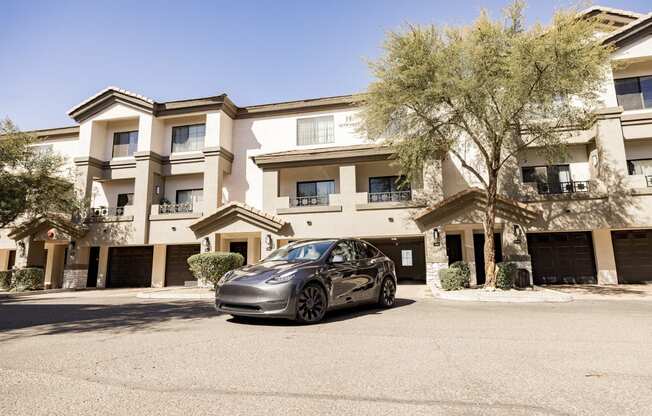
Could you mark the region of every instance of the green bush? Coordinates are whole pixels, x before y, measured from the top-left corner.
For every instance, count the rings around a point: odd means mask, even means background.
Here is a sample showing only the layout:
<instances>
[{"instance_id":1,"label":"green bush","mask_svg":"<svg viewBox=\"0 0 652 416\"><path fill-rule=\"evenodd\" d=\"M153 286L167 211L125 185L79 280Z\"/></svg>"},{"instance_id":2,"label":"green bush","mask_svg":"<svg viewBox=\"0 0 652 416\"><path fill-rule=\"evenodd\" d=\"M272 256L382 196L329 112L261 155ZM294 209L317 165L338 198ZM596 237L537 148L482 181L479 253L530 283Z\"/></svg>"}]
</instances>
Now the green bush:
<instances>
[{"instance_id":1,"label":"green bush","mask_svg":"<svg viewBox=\"0 0 652 416\"><path fill-rule=\"evenodd\" d=\"M515 280L517 268L515 264L510 262L497 263L496 282L496 288L507 290L513 288Z\"/></svg>"},{"instance_id":2,"label":"green bush","mask_svg":"<svg viewBox=\"0 0 652 416\"><path fill-rule=\"evenodd\" d=\"M470 283L470 268L468 264L466 262L462 261L457 261L450 265L450 268L457 269L462 276L463 280L463 286L465 287L469 287Z\"/></svg>"},{"instance_id":3,"label":"green bush","mask_svg":"<svg viewBox=\"0 0 652 416\"><path fill-rule=\"evenodd\" d=\"M465 281L468 286L468 276L465 277L464 272L459 268L455 267L451 267L446 269L440 269L439 274L442 289L447 291L454 290L459 290L465 288Z\"/></svg>"},{"instance_id":4,"label":"green bush","mask_svg":"<svg viewBox=\"0 0 652 416\"><path fill-rule=\"evenodd\" d=\"M206 253L202 253L191 256L187 259L191 271L199 282L210 282L215 287L221 278L229 271L237 268L243 265L244 261L243 256L237 253L223 252L210 252Z\"/></svg>"},{"instance_id":5,"label":"green bush","mask_svg":"<svg viewBox=\"0 0 652 416\"><path fill-rule=\"evenodd\" d=\"M44 270L40 268L33 268L29 267L13 271L12 289L18 291L42 289L44 285Z\"/></svg>"},{"instance_id":6,"label":"green bush","mask_svg":"<svg viewBox=\"0 0 652 416\"><path fill-rule=\"evenodd\" d=\"M3 289L8 290L11 288L12 272L13 271L0 271L0 289Z\"/></svg>"}]
</instances>

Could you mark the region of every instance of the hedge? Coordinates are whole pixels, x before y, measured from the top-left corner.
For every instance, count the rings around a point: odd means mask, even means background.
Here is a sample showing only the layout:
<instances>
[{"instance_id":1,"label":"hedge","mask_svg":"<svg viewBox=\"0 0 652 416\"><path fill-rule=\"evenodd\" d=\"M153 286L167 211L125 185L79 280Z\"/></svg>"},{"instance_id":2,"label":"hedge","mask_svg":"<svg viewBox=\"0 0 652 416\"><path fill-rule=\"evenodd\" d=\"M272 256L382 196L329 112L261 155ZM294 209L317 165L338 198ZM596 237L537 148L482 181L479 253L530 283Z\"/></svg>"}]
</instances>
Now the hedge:
<instances>
[{"instance_id":1,"label":"hedge","mask_svg":"<svg viewBox=\"0 0 652 416\"><path fill-rule=\"evenodd\" d=\"M243 265L244 261L244 257L238 253L222 252L210 252L206 253L202 253L191 256L187 260L191 271L201 284L211 282L214 288L221 278L229 271L237 268Z\"/></svg>"},{"instance_id":2,"label":"hedge","mask_svg":"<svg viewBox=\"0 0 652 416\"><path fill-rule=\"evenodd\" d=\"M469 287L470 283L470 269L469 264L463 261L456 261L450 265L450 268L457 269L461 273L463 280L463 286L465 287Z\"/></svg>"},{"instance_id":3,"label":"hedge","mask_svg":"<svg viewBox=\"0 0 652 416\"><path fill-rule=\"evenodd\" d=\"M42 289L44 285L44 270L40 268L24 268L22 269L14 270L11 285L12 289L17 291L30 290Z\"/></svg>"},{"instance_id":4,"label":"hedge","mask_svg":"<svg viewBox=\"0 0 652 416\"><path fill-rule=\"evenodd\" d=\"M9 271L0 271L0 289L9 290L11 287L12 275L12 271L7 270Z\"/></svg>"},{"instance_id":5,"label":"hedge","mask_svg":"<svg viewBox=\"0 0 652 416\"><path fill-rule=\"evenodd\" d=\"M459 268L455 267L451 267L446 269L440 269L439 274L442 289L447 291L454 290L462 290L465 286L465 282L468 286L468 276L465 276L463 271Z\"/></svg>"},{"instance_id":6,"label":"hedge","mask_svg":"<svg viewBox=\"0 0 652 416\"><path fill-rule=\"evenodd\" d=\"M496 281L496 287L500 289L507 290L513 288L515 281L517 268L515 264L511 262L503 262L497 264Z\"/></svg>"}]
</instances>

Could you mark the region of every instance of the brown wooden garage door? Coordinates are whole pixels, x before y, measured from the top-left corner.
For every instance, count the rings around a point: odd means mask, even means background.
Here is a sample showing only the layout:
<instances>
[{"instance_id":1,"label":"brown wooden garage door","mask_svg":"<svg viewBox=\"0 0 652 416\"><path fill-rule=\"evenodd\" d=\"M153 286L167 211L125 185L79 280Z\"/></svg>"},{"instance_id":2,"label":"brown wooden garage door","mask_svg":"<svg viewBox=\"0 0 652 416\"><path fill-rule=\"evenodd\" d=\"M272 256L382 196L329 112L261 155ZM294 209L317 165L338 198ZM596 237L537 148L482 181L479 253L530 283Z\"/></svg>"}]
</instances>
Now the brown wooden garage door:
<instances>
[{"instance_id":1,"label":"brown wooden garage door","mask_svg":"<svg viewBox=\"0 0 652 416\"><path fill-rule=\"evenodd\" d=\"M151 278L153 251L152 246L140 246L136 247L112 247L109 251L109 258L107 287L115 288L122 287L149 287L151 284Z\"/></svg>"},{"instance_id":2,"label":"brown wooden garage door","mask_svg":"<svg viewBox=\"0 0 652 416\"><path fill-rule=\"evenodd\" d=\"M398 280L415 280L426 281L425 256L424 238L400 238L396 240L387 239L381 240L376 240L370 239L369 242L376 247L394 262Z\"/></svg>"},{"instance_id":3,"label":"brown wooden garage door","mask_svg":"<svg viewBox=\"0 0 652 416\"><path fill-rule=\"evenodd\" d=\"M652 230L629 230L627 231L616 231L612 232L612 240L613 244L619 283L639 283L652 281Z\"/></svg>"},{"instance_id":4,"label":"brown wooden garage door","mask_svg":"<svg viewBox=\"0 0 652 416\"><path fill-rule=\"evenodd\" d=\"M532 261L534 284L597 283L591 232L574 232L572 233L553 233L527 234L528 247Z\"/></svg>"},{"instance_id":5,"label":"brown wooden garage door","mask_svg":"<svg viewBox=\"0 0 652 416\"><path fill-rule=\"evenodd\" d=\"M200 245L173 245L167 246L166 253L166 269L165 286L183 286L186 281L192 281L196 280L190 271L188 266L187 259L191 256L200 252Z\"/></svg>"}]
</instances>

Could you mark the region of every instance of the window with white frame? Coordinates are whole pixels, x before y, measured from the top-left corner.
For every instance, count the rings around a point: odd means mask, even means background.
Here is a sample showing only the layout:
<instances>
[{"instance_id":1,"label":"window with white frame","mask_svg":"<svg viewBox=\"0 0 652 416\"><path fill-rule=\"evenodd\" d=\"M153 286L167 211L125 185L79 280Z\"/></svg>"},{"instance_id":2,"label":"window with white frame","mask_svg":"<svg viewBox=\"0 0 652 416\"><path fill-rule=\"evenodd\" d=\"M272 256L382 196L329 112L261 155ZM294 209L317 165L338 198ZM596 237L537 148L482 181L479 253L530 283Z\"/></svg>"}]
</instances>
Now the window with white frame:
<instances>
[{"instance_id":1,"label":"window with white frame","mask_svg":"<svg viewBox=\"0 0 652 416\"><path fill-rule=\"evenodd\" d=\"M138 143L138 131L131 131L127 132L118 132L114 133L113 148L112 157L120 157L131 156L137 151Z\"/></svg>"},{"instance_id":2,"label":"window with white frame","mask_svg":"<svg viewBox=\"0 0 652 416\"><path fill-rule=\"evenodd\" d=\"M334 116L321 116L319 117L314 117L297 119L297 145L310 145L332 143L334 142Z\"/></svg>"},{"instance_id":3,"label":"window with white frame","mask_svg":"<svg viewBox=\"0 0 652 416\"><path fill-rule=\"evenodd\" d=\"M172 128L172 153L178 152L197 151L203 149L204 145L205 131L205 124L197 124L193 125L177 126Z\"/></svg>"}]
</instances>

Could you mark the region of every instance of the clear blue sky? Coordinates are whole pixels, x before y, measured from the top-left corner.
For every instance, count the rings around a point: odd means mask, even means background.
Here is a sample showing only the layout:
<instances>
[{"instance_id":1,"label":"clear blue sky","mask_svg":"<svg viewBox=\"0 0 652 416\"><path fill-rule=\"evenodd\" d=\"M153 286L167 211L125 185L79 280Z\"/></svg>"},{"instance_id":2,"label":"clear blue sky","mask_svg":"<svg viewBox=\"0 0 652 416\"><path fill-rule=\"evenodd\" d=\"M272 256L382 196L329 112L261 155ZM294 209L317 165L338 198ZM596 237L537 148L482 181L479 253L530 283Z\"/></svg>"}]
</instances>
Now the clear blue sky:
<instances>
[{"instance_id":1,"label":"clear blue sky","mask_svg":"<svg viewBox=\"0 0 652 416\"><path fill-rule=\"evenodd\" d=\"M497 16L506 2L493 0L451 1L426 0L234 1L56 1L3 0L0 32L0 117L10 116L22 129L48 128L75 124L66 114L71 107L109 85L116 85L160 101L213 95L226 92L238 106L315 97L337 95L363 91L371 78L364 59L377 57L386 31L399 28L404 23L464 24L472 21L483 6ZM526 12L530 21L548 22L554 9L571 3L563 0L531 0ZM650 0L602 1L598 4L646 13L652 11Z\"/></svg>"}]
</instances>

